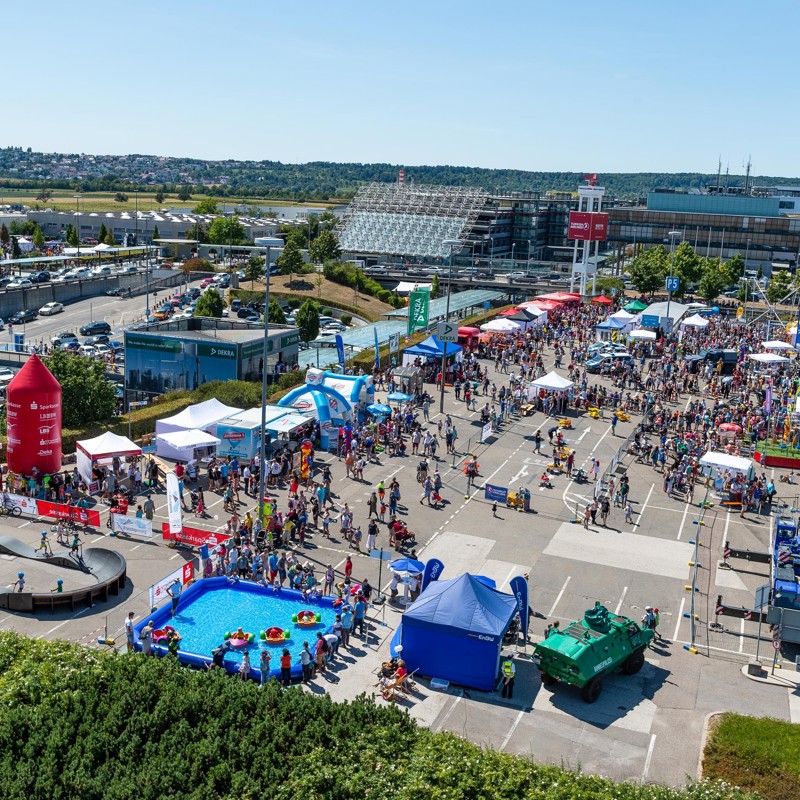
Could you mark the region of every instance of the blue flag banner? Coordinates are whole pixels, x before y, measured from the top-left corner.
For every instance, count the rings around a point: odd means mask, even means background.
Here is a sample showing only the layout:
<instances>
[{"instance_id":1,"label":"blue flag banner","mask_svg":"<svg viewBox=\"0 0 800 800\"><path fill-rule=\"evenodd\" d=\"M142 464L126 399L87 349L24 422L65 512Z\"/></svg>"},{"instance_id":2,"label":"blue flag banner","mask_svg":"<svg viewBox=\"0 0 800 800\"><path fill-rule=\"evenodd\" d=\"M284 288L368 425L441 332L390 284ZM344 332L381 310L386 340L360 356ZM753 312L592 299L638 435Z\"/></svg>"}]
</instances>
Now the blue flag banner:
<instances>
[{"instance_id":1,"label":"blue flag banner","mask_svg":"<svg viewBox=\"0 0 800 800\"><path fill-rule=\"evenodd\" d=\"M342 337L339 333L335 337L335 341L339 363L344 375L345 369L345 356L344 345Z\"/></svg>"},{"instance_id":2,"label":"blue flag banner","mask_svg":"<svg viewBox=\"0 0 800 800\"><path fill-rule=\"evenodd\" d=\"M427 561L423 575L421 587L421 592L433 581L438 580L444 569L444 563L437 559L431 559Z\"/></svg>"},{"instance_id":3,"label":"blue flag banner","mask_svg":"<svg viewBox=\"0 0 800 800\"><path fill-rule=\"evenodd\" d=\"M485 484L485 500L505 504L508 498L508 488L489 484Z\"/></svg>"},{"instance_id":4,"label":"blue flag banner","mask_svg":"<svg viewBox=\"0 0 800 800\"><path fill-rule=\"evenodd\" d=\"M518 609L520 617L520 624L523 635L527 640L529 623L529 611L528 584L526 579L521 576L517 576L510 581L510 587L517 601Z\"/></svg>"},{"instance_id":5,"label":"blue flag banner","mask_svg":"<svg viewBox=\"0 0 800 800\"><path fill-rule=\"evenodd\" d=\"M380 362L379 348L379 344L377 331L377 327L373 327L374 339L374 343L375 355L374 362L376 366L379 366Z\"/></svg>"}]
</instances>

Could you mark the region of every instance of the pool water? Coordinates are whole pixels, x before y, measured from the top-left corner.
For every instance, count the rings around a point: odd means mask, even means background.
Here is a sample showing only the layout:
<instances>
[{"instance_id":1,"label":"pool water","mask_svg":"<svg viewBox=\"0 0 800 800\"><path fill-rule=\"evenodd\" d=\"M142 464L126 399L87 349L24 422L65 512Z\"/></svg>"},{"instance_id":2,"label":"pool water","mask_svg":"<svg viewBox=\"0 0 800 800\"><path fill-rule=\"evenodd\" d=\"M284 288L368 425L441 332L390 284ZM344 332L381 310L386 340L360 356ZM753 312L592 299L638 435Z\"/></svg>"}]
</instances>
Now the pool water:
<instances>
[{"instance_id":1,"label":"pool water","mask_svg":"<svg viewBox=\"0 0 800 800\"><path fill-rule=\"evenodd\" d=\"M180 651L183 656L195 655L210 660L213 650L225 642L225 634L240 628L255 635L254 641L245 648L230 650L225 657L226 666L238 668L244 650L249 650L252 670L258 671L261 649L268 649L271 655L270 672L277 677L280 673L280 657L285 646L291 652L293 668L297 665L303 642L307 641L313 654L317 631L325 633L330 631L337 614L332 605L333 598L323 598L313 601L303 600L299 592L288 590L276 591L247 581L230 584L226 578L212 578L200 581L183 594L176 617L170 618L170 604L152 616L154 627L161 628L165 625L172 625L181 636ZM260 632L274 626L290 631L290 640L272 645L260 639ZM306 609L321 615L321 622L313 626L302 627L292 622L292 616ZM180 659L193 663L191 657Z\"/></svg>"}]
</instances>

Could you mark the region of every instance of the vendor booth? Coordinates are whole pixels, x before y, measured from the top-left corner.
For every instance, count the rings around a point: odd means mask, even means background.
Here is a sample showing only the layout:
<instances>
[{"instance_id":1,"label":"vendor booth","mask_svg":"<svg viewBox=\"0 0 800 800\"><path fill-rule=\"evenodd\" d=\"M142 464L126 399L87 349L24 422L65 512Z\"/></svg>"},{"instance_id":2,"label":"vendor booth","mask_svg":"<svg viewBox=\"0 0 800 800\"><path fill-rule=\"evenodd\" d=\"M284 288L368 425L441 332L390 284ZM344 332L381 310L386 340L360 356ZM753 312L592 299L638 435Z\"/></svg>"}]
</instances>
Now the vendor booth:
<instances>
[{"instance_id":1,"label":"vendor booth","mask_svg":"<svg viewBox=\"0 0 800 800\"><path fill-rule=\"evenodd\" d=\"M489 692L496 685L503 638L518 609L516 597L489 587L472 575L465 574L452 580L432 581L403 616L400 638L403 659L409 672L418 671L420 675L439 678L461 685Z\"/></svg>"},{"instance_id":2,"label":"vendor booth","mask_svg":"<svg viewBox=\"0 0 800 800\"><path fill-rule=\"evenodd\" d=\"M489 333L516 333L520 331L522 326L517 322L512 321L507 318L500 318L489 321L480 326L481 331Z\"/></svg>"},{"instance_id":3,"label":"vendor booth","mask_svg":"<svg viewBox=\"0 0 800 800\"><path fill-rule=\"evenodd\" d=\"M467 348L474 349L478 346L480 333L480 328L469 326L462 326L458 328L458 344Z\"/></svg>"},{"instance_id":4,"label":"vendor booth","mask_svg":"<svg viewBox=\"0 0 800 800\"><path fill-rule=\"evenodd\" d=\"M214 435L216 431L216 425L227 417L233 416L243 411L243 409L228 406L222 403L214 397L204 402L190 406L178 414L156 422L156 435L185 430L202 430Z\"/></svg>"},{"instance_id":5,"label":"vendor booth","mask_svg":"<svg viewBox=\"0 0 800 800\"><path fill-rule=\"evenodd\" d=\"M640 300L634 300L623 307L625 311L636 314L640 313L648 307L648 304Z\"/></svg>"},{"instance_id":6,"label":"vendor booth","mask_svg":"<svg viewBox=\"0 0 800 800\"><path fill-rule=\"evenodd\" d=\"M751 360L764 365L770 366L789 363L790 359L785 356L781 356L775 353L757 353L748 355Z\"/></svg>"},{"instance_id":7,"label":"vendor booth","mask_svg":"<svg viewBox=\"0 0 800 800\"><path fill-rule=\"evenodd\" d=\"M681 321L680 325L683 327L688 327L705 328L709 324L709 320L697 314L695 314Z\"/></svg>"},{"instance_id":8,"label":"vendor booth","mask_svg":"<svg viewBox=\"0 0 800 800\"><path fill-rule=\"evenodd\" d=\"M751 480L755 475L755 469L753 461L750 459L737 456L728 453L715 451L709 451L700 458L700 464L703 468L706 475L712 475L716 469L742 475L747 480Z\"/></svg>"},{"instance_id":9,"label":"vendor booth","mask_svg":"<svg viewBox=\"0 0 800 800\"><path fill-rule=\"evenodd\" d=\"M563 377L553 370L528 384L528 402L532 401L543 392L564 393L570 390L574 386L573 382Z\"/></svg>"},{"instance_id":10,"label":"vendor booth","mask_svg":"<svg viewBox=\"0 0 800 800\"><path fill-rule=\"evenodd\" d=\"M250 461L256 457L261 436L262 408L253 408L224 419L217 424L217 433L220 443L217 447L217 455L235 457L241 460ZM293 413L291 409L274 405L266 405L265 410L265 421L267 425L289 414Z\"/></svg>"},{"instance_id":11,"label":"vendor booth","mask_svg":"<svg viewBox=\"0 0 800 800\"><path fill-rule=\"evenodd\" d=\"M632 340L636 340L655 341L657 337L656 332L640 328L641 329L636 329L627 334L628 338Z\"/></svg>"},{"instance_id":12,"label":"vendor booth","mask_svg":"<svg viewBox=\"0 0 800 800\"><path fill-rule=\"evenodd\" d=\"M631 323L609 317L601 323L595 326L596 336L598 341L611 341L615 330L620 337L632 327Z\"/></svg>"},{"instance_id":13,"label":"vendor booth","mask_svg":"<svg viewBox=\"0 0 800 800\"><path fill-rule=\"evenodd\" d=\"M520 323L523 330L536 327L545 323L547 319L547 312L542 310L535 310L534 306L526 308L519 307L512 314L505 316L506 319Z\"/></svg>"},{"instance_id":14,"label":"vendor booth","mask_svg":"<svg viewBox=\"0 0 800 800\"><path fill-rule=\"evenodd\" d=\"M403 366L412 365L419 358L424 362L430 360L436 360L441 361L444 354L445 344L447 349L447 357L455 357L459 360L463 349L460 345L453 343L443 343L434 335L428 336L428 338L414 346L406 348L403 352Z\"/></svg>"},{"instance_id":15,"label":"vendor booth","mask_svg":"<svg viewBox=\"0 0 800 800\"><path fill-rule=\"evenodd\" d=\"M391 375L399 390L411 396L415 395L417 391L422 392L423 390L424 377L421 368L411 365L399 367L393 369Z\"/></svg>"},{"instance_id":16,"label":"vendor booth","mask_svg":"<svg viewBox=\"0 0 800 800\"><path fill-rule=\"evenodd\" d=\"M184 430L156 435L157 454L161 457L169 460L186 462L205 457L214 453L220 441L217 437L201 430Z\"/></svg>"},{"instance_id":17,"label":"vendor booth","mask_svg":"<svg viewBox=\"0 0 800 800\"><path fill-rule=\"evenodd\" d=\"M116 460L121 467L122 459L139 458L142 454L142 450L133 442L127 438L108 431L106 433L89 440L80 441L76 443L77 468L80 474L86 482L92 492L98 491L101 478L100 471L114 465Z\"/></svg>"}]
</instances>

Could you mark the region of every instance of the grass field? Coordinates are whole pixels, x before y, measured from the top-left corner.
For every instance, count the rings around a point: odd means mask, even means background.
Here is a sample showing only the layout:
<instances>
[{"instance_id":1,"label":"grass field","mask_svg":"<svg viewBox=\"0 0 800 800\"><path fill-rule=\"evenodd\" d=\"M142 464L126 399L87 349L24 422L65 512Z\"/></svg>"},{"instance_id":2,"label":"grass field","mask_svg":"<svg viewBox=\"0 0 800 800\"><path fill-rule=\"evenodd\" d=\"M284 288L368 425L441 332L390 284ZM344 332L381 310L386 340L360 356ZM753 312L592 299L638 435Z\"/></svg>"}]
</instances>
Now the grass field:
<instances>
[{"instance_id":1,"label":"grass field","mask_svg":"<svg viewBox=\"0 0 800 800\"><path fill-rule=\"evenodd\" d=\"M39 190L0 188L0 204L20 203L31 207L50 208L63 211L75 211L77 205L73 195L80 193L73 190L52 190L52 198L46 203L35 200ZM81 192L80 212L107 211L134 211L137 206L133 191L128 193L129 201L121 203L114 201L115 192ZM166 208L192 209L205 196L194 196L190 201L180 201L174 194L165 196L163 203L157 203L154 197L155 191L139 191L138 206L139 211L151 211ZM301 205L294 201L248 198L219 198L217 202L221 205L267 205L277 207ZM333 206L331 204L313 202L308 204L314 207Z\"/></svg>"},{"instance_id":2,"label":"grass field","mask_svg":"<svg viewBox=\"0 0 800 800\"><path fill-rule=\"evenodd\" d=\"M703 763L704 778L719 779L759 794L768 800L800 800L800 726L783 721L767 718L757 718L728 713L714 720L705 749Z\"/></svg>"}]
</instances>

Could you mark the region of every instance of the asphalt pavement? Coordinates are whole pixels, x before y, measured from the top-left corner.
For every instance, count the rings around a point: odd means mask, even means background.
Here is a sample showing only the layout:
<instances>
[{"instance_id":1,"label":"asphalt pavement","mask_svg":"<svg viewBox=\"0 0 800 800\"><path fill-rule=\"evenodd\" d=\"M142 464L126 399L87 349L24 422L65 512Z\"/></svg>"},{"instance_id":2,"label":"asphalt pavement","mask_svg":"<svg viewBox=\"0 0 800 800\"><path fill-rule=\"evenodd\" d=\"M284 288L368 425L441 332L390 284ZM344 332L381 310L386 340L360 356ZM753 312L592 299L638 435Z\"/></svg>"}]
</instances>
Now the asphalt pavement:
<instances>
[{"instance_id":1,"label":"asphalt pavement","mask_svg":"<svg viewBox=\"0 0 800 800\"><path fill-rule=\"evenodd\" d=\"M726 602L750 605L755 587L768 580L765 569L746 561L719 570L724 542L767 550L770 517L730 512L712 496L710 509L700 510L704 489L697 487L694 506L663 493L663 475L627 456L621 461L630 478L633 521L626 524L622 510L613 507L606 527L575 523L576 511L594 495L594 482L576 484L563 475L552 478L553 488L540 487L539 478L551 458L533 452L535 430L545 431L554 424L540 414L514 418L483 444L479 416L447 391L446 408L458 427L457 455L453 460L440 446L438 464L444 480L444 507L436 509L420 505L415 473L418 458L381 456L367 467L363 483L346 477L343 463L333 455L319 454L332 467L337 507L347 501L365 530L368 495L380 480L398 477L401 487L404 518L417 537L420 558L438 557L445 563L444 579L466 572L491 576L502 591L516 575L528 574L534 612L530 643L516 647L517 677L514 699L455 687L439 692L419 680L418 691L400 702L422 723L436 730L448 730L495 748L620 779L678 785L697 774L703 733L709 713L730 710L800 721L800 701L793 688L753 683L740 670L757 649L756 623L734 620L712 630L717 593L724 594ZM545 691L530 657L548 622L577 620L597 599L616 612L639 620L648 604L660 608L660 638L647 653L647 665L635 676L616 675L607 679L600 700L588 706L570 686ZM116 548L128 559L129 588L119 599L71 614L62 611L39 619L0 612L0 629L11 628L44 638L61 637L96 647L98 636L119 631L129 609L139 617L150 612L146 588L197 554L189 548L170 549L165 542L102 538L106 528L83 537ZM345 655L335 671L314 688L342 701L374 689L375 671L384 658L402 610L389 605L371 608L370 635ZM583 464L596 457L604 471L638 418L612 429L608 420L580 415L565 434ZM342 569L346 555L354 557L354 577L387 587L386 564L350 549L335 531L330 541L314 533L298 551L301 559ZM486 482L515 489L524 485L533 493L530 513L499 507L496 519L482 492ZM39 520L0 518L0 530L35 544L42 526ZM108 299L99 310L115 328L121 316L141 310L142 299L121 301ZM225 520L219 495L207 494L209 518L184 521L211 530L221 530ZM468 451L479 459L481 479L469 488L461 467ZM22 566L15 559L0 557L0 582L11 584ZM58 575L35 571L31 581L50 586ZM689 589L699 531L697 592ZM164 493L156 494L157 524L166 519ZM53 332L70 328L57 318L52 318ZM764 641L759 654L771 657L770 641ZM432 412L428 427L433 429L441 415ZM378 544L387 549L389 537L382 531ZM254 503L242 495L241 513ZM780 501L797 507L796 499L781 496ZM276 494L285 508L286 488ZM498 386L509 376L493 375Z\"/></svg>"}]
</instances>

